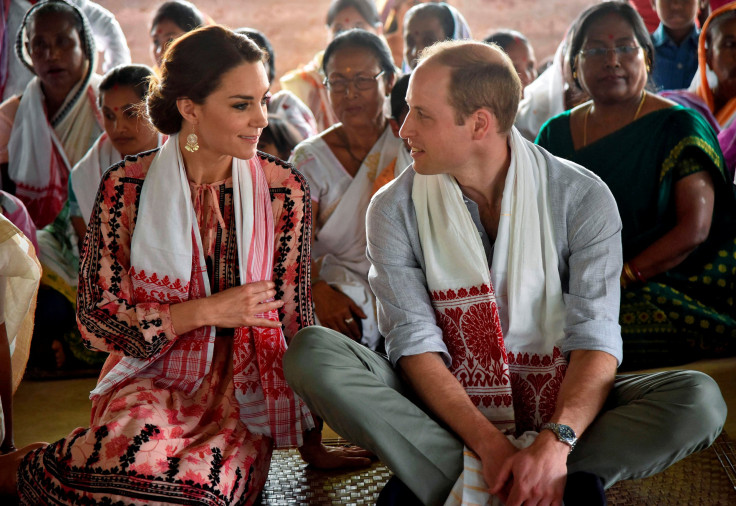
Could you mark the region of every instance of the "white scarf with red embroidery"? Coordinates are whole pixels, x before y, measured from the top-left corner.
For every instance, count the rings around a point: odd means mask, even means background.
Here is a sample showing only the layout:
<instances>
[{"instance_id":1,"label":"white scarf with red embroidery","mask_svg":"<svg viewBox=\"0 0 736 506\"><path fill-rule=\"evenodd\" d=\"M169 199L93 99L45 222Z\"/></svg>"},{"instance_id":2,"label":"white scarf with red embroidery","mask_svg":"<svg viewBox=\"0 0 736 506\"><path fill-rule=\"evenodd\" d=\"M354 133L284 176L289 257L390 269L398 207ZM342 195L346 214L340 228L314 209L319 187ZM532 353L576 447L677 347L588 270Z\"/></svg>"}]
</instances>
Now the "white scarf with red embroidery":
<instances>
[{"instance_id":1,"label":"white scarf with red embroidery","mask_svg":"<svg viewBox=\"0 0 736 506\"><path fill-rule=\"evenodd\" d=\"M136 226L131 241L131 278L134 286L136 302L175 303L211 295L201 238L191 199L189 184L179 148L178 135L172 135L152 162L142 189ZM301 446L303 432L314 427L310 412L288 386L283 375L282 356L286 349L286 342L281 328L243 327L235 329L233 348L233 372L236 397L240 404L240 417L251 432L272 437L277 446ZM232 171L236 230L241 284L272 279L274 247L274 222L269 189L258 158L247 160L233 159ZM177 337L173 346L162 355L145 360L125 357L99 383L92 395L105 393L131 377L151 377L158 388L174 388L187 392L196 390L210 369L216 328L208 325ZM279 321L277 310L255 316Z\"/></svg>"},{"instance_id":2,"label":"white scarf with red embroidery","mask_svg":"<svg viewBox=\"0 0 736 506\"><path fill-rule=\"evenodd\" d=\"M15 117L8 145L9 165L8 169L10 177L16 184L16 194L24 202L36 225L40 229L53 221L63 206L68 196L68 179L71 169L84 155L102 131L102 120L97 105L97 87L102 77L91 73L86 80L82 80L72 90L54 119L47 118L41 81L37 76L28 84L24 92Z\"/></svg>"},{"instance_id":3,"label":"white scarf with red embroidery","mask_svg":"<svg viewBox=\"0 0 736 506\"><path fill-rule=\"evenodd\" d=\"M480 411L501 430L510 434L536 429L553 414L560 385L566 368L566 362L560 351L565 312L547 190L547 160L536 146L525 140L514 127L509 136L511 162L506 179L493 261L493 273L489 269L479 234L466 206L458 182L449 175L415 175L412 193L426 269L426 278L439 326L452 359L451 370Z\"/></svg>"}]
</instances>

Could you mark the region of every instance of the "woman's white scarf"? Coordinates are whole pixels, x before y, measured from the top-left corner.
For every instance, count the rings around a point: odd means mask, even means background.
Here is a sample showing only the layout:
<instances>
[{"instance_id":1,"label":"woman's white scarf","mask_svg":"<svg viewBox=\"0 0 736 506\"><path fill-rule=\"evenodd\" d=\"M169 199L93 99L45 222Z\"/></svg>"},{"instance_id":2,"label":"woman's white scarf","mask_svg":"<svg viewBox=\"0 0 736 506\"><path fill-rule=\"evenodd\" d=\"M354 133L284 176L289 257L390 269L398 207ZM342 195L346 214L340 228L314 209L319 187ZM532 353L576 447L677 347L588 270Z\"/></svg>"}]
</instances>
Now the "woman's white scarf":
<instances>
[{"instance_id":1,"label":"woman's white scarf","mask_svg":"<svg viewBox=\"0 0 736 506\"><path fill-rule=\"evenodd\" d=\"M456 181L449 175L415 176L412 194L426 268L427 282L445 342L452 359L451 369L480 411L501 430L511 434L538 427L551 417L566 364L559 348L563 337L564 309L555 243L547 192L547 161L538 148L522 138L516 129L512 129L509 139L511 162L506 179L493 261L493 272L489 271L481 240Z\"/></svg>"},{"instance_id":2,"label":"woman's white scarf","mask_svg":"<svg viewBox=\"0 0 736 506\"><path fill-rule=\"evenodd\" d=\"M178 135L173 135L163 146L151 165L142 188L136 226L131 241L131 275L136 302L175 303L211 295L203 250L187 177L179 148ZM287 344L280 328L249 327L235 329L233 360L234 383L242 420L251 432L272 437L277 446L302 445L302 432L315 426L307 408L288 386L283 376L281 359ZM232 171L236 233L241 284L271 279L274 254L274 225L269 188L257 157L249 160L233 159ZM125 357L99 383L92 396L110 391L131 377L153 377L158 388L174 388L190 393L198 389L211 366L216 327L207 326L177 337L173 346L162 355L145 360ZM257 316L279 321L278 312L271 311Z\"/></svg>"},{"instance_id":3,"label":"woman's white scarf","mask_svg":"<svg viewBox=\"0 0 736 506\"><path fill-rule=\"evenodd\" d=\"M97 87L101 78L95 74L89 74L88 78L79 82L70 92L56 117L49 120L46 115L43 92L40 79L36 76L25 89L16 114L8 145L9 169L10 178L17 184L16 193L25 203L39 229L53 221L66 200L68 191L68 177L72 167L79 161L102 131L102 122L97 105Z\"/></svg>"},{"instance_id":4,"label":"woman's white scarf","mask_svg":"<svg viewBox=\"0 0 736 506\"><path fill-rule=\"evenodd\" d=\"M87 224L92 212L101 179L106 170L123 159L122 155L115 149L106 131L100 136L92 147L73 168L71 174L72 189L83 218ZM167 137L159 134L157 146L161 146Z\"/></svg>"},{"instance_id":5,"label":"woman's white scarf","mask_svg":"<svg viewBox=\"0 0 736 506\"><path fill-rule=\"evenodd\" d=\"M114 164L121 161L122 157L112 144L107 133L103 133L82 159L72 168L71 177L72 189L83 218L87 224L92 212L100 181L105 170Z\"/></svg>"}]
</instances>

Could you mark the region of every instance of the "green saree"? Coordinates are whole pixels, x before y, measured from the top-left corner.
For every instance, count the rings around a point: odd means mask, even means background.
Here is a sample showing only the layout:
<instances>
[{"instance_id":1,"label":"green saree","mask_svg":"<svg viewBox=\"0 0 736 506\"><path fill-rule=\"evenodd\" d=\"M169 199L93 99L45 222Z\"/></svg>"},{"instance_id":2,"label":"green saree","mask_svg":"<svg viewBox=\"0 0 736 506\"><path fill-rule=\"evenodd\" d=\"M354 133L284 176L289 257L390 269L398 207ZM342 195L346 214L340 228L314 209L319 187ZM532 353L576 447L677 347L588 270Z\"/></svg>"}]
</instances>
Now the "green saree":
<instances>
[{"instance_id":1,"label":"green saree","mask_svg":"<svg viewBox=\"0 0 736 506\"><path fill-rule=\"evenodd\" d=\"M736 353L736 202L733 185L726 179L724 162L715 133L696 112L679 105L650 113L621 129L579 150L574 148L569 125L569 111L554 117L543 126L536 142L557 156L576 162L597 174L609 187L617 202L623 225L622 238L624 261L632 259L676 224L674 185L681 179L699 171L708 171L714 181L715 199L713 218L708 238L679 265L640 284L622 290L620 320L624 345L624 366L628 369L672 365L702 358Z\"/></svg>"}]
</instances>

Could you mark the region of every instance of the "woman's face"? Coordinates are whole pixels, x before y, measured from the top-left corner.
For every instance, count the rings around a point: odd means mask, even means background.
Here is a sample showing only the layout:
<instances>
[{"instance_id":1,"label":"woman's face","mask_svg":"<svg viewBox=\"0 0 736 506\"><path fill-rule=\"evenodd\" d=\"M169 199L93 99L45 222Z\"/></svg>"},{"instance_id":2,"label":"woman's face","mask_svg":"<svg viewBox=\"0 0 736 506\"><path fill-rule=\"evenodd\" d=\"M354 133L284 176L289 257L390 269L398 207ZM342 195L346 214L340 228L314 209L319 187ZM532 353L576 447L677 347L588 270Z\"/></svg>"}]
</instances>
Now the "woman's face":
<instances>
[{"instance_id":1,"label":"woman's face","mask_svg":"<svg viewBox=\"0 0 736 506\"><path fill-rule=\"evenodd\" d=\"M736 96L736 18L722 22L715 30L712 30L711 39L711 44L707 52L708 58L708 64L717 77L718 83L716 87L717 92L725 101Z\"/></svg>"},{"instance_id":2,"label":"woman's face","mask_svg":"<svg viewBox=\"0 0 736 506\"><path fill-rule=\"evenodd\" d=\"M633 28L624 18L614 12L591 23L581 49L582 54L577 54L577 64L578 80L586 93L595 101L606 103L613 103L630 100L641 95L648 79L644 50L637 41Z\"/></svg>"},{"instance_id":3,"label":"woman's face","mask_svg":"<svg viewBox=\"0 0 736 506\"><path fill-rule=\"evenodd\" d=\"M224 74L220 84L205 100L202 105L195 105L196 115L196 125L193 130L198 136L200 146L218 155L230 156L241 159L250 159L255 155L262 130L267 126L267 104L270 97L268 75L262 62L244 62Z\"/></svg>"},{"instance_id":4,"label":"woman's face","mask_svg":"<svg viewBox=\"0 0 736 506\"><path fill-rule=\"evenodd\" d=\"M187 33L171 20L163 19L152 27L150 35L151 37L151 47L152 55L156 65L160 67L165 52L169 45L177 38Z\"/></svg>"},{"instance_id":5,"label":"woman's face","mask_svg":"<svg viewBox=\"0 0 736 506\"><path fill-rule=\"evenodd\" d=\"M27 28L28 38L27 48L35 71L47 90L56 90L67 93L71 90L74 85L82 79L85 70L87 58L82 47L81 41L71 14L48 13L35 16Z\"/></svg>"},{"instance_id":6,"label":"woman's face","mask_svg":"<svg viewBox=\"0 0 736 506\"><path fill-rule=\"evenodd\" d=\"M336 37L341 32L356 28L368 31L378 35L377 28L372 25L353 7L347 7L336 14L332 24L328 26L330 37L330 41Z\"/></svg>"},{"instance_id":7,"label":"woman's face","mask_svg":"<svg viewBox=\"0 0 736 506\"><path fill-rule=\"evenodd\" d=\"M404 30L404 59L412 70L416 67L419 54L425 48L439 41L449 38L452 34L446 34L439 19L437 17L429 15L413 15L406 23Z\"/></svg>"},{"instance_id":8,"label":"woman's face","mask_svg":"<svg viewBox=\"0 0 736 506\"><path fill-rule=\"evenodd\" d=\"M352 47L338 50L333 53L327 64L326 69L331 105L338 119L347 127L371 124L375 124L382 117L385 98L390 89L383 76L373 79L381 70L379 63L373 52L369 49ZM343 90L336 90L332 83L340 87L347 85ZM364 84L356 85L357 80ZM367 89L358 89L359 86Z\"/></svg>"},{"instance_id":9,"label":"woman's face","mask_svg":"<svg viewBox=\"0 0 736 506\"><path fill-rule=\"evenodd\" d=\"M134 155L155 148L157 144L157 134L148 120L137 112L141 99L131 86L116 86L111 89L101 92L102 111L105 130L115 149L123 156Z\"/></svg>"},{"instance_id":10,"label":"woman's face","mask_svg":"<svg viewBox=\"0 0 736 506\"><path fill-rule=\"evenodd\" d=\"M533 49L521 40L518 40L505 50L512 61L514 67L520 78L523 88L525 88L537 78L536 61Z\"/></svg>"}]
</instances>

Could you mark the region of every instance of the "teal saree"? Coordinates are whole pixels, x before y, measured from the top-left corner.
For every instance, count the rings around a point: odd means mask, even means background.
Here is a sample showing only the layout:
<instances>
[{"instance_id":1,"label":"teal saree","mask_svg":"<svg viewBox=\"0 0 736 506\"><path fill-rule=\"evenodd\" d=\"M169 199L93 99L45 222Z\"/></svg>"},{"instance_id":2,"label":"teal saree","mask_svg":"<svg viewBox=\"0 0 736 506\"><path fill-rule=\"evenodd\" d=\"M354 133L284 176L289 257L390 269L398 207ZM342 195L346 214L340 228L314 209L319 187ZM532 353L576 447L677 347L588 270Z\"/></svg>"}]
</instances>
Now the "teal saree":
<instances>
[{"instance_id":1,"label":"teal saree","mask_svg":"<svg viewBox=\"0 0 736 506\"><path fill-rule=\"evenodd\" d=\"M624 344L624 367L628 369L672 365L709 357L736 353L736 203L733 184L726 179L724 160L715 134L705 120L692 110L678 106L649 113L617 131L579 150L574 148L569 125L569 111L554 117L543 126L536 142L557 156L576 162L597 174L609 187L617 202L623 225L622 238L624 261L632 259L676 224L675 185L679 180L699 171L708 171L714 183L715 200L712 224L707 239L679 265L642 283L622 289L620 319Z\"/></svg>"}]
</instances>

